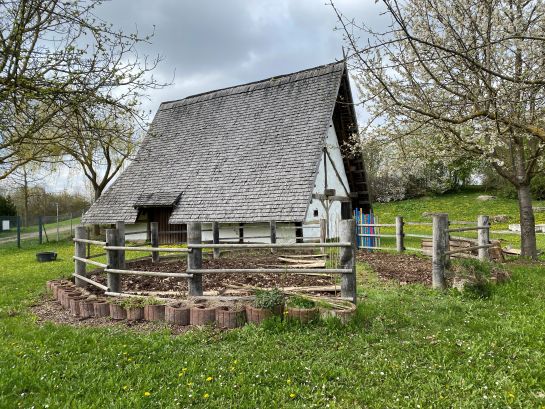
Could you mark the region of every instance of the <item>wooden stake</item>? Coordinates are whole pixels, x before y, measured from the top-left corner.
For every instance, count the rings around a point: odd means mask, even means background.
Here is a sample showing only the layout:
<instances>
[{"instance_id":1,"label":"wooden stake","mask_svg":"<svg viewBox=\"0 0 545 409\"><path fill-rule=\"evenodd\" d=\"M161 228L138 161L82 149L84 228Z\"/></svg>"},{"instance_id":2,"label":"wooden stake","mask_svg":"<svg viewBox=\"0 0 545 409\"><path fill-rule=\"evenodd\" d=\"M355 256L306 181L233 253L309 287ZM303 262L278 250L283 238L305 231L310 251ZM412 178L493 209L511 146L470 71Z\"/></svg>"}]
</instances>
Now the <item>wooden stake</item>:
<instances>
[{"instance_id":1,"label":"wooden stake","mask_svg":"<svg viewBox=\"0 0 545 409\"><path fill-rule=\"evenodd\" d=\"M432 253L432 287L436 289L446 289L445 271L448 263L448 259L446 253L449 249L449 236L447 231L449 225L448 218L448 214L433 214Z\"/></svg>"},{"instance_id":2,"label":"wooden stake","mask_svg":"<svg viewBox=\"0 0 545 409\"><path fill-rule=\"evenodd\" d=\"M75 256L84 259L86 256L86 243L82 242L75 241ZM86 276L86 265L84 262L76 260L74 270L75 274L82 276ZM81 239L87 239L87 231L85 226L77 226L75 230L75 237ZM76 286L80 287L85 288L87 287L87 283L76 276L75 281Z\"/></svg>"},{"instance_id":3,"label":"wooden stake","mask_svg":"<svg viewBox=\"0 0 545 409\"><path fill-rule=\"evenodd\" d=\"M219 244L220 240L220 232L219 223L217 222L213 222L212 224L213 244ZM213 258L216 259L220 258L221 250L222 249L214 248L213 251Z\"/></svg>"},{"instance_id":4,"label":"wooden stake","mask_svg":"<svg viewBox=\"0 0 545 409\"><path fill-rule=\"evenodd\" d=\"M487 228L482 228L477 231L478 233L478 246L484 246L490 244L489 229ZM482 247L478 249L478 256L479 260L484 261L490 261L490 255L489 248ZM489 227L489 216L483 215L479 215L477 223L478 227Z\"/></svg>"},{"instance_id":5,"label":"wooden stake","mask_svg":"<svg viewBox=\"0 0 545 409\"><path fill-rule=\"evenodd\" d=\"M200 223L187 223L188 244L202 244L202 231ZM201 296L203 293L202 278L202 274L194 274L192 278L188 278L188 291L190 296ZM202 267L202 248L194 248L188 255L187 264L188 262L188 270L200 270Z\"/></svg>"},{"instance_id":6,"label":"wooden stake","mask_svg":"<svg viewBox=\"0 0 545 409\"><path fill-rule=\"evenodd\" d=\"M341 247L339 250L339 269L350 269L352 273L343 273L341 277L341 297L344 298L349 299L355 304L357 300L356 277L356 262L355 258L356 252L356 225L355 220L352 219L348 220L341 220L339 226L339 240L342 242L348 242L352 244L351 247Z\"/></svg>"},{"instance_id":7,"label":"wooden stake","mask_svg":"<svg viewBox=\"0 0 545 409\"><path fill-rule=\"evenodd\" d=\"M398 252L402 252L405 250L404 243L404 226L403 217L401 216L397 216L396 219L396 248Z\"/></svg>"},{"instance_id":8,"label":"wooden stake","mask_svg":"<svg viewBox=\"0 0 545 409\"><path fill-rule=\"evenodd\" d=\"M159 247L159 223L157 222L152 222L150 223L151 233L151 247ZM152 262L158 262L160 257L158 252L152 252Z\"/></svg>"},{"instance_id":9,"label":"wooden stake","mask_svg":"<svg viewBox=\"0 0 545 409\"><path fill-rule=\"evenodd\" d=\"M123 221L119 221L117 222L116 223L116 228L118 232L118 245L124 247L125 245L125 224ZM118 255L118 260L120 270L125 268L125 251L123 250L119 250Z\"/></svg>"},{"instance_id":10,"label":"wooden stake","mask_svg":"<svg viewBox=\"0 0 545 409\"><path fill-rule=\"evenodd\" d=\"M120 291L120 275L115 273L108 273L107 278L107 283L109 291L116 292ZM108 268L119 269L119 250L107 250L107 260ZM108 246L118 246L118 231L115 229L106 229L106 242Z\"/></svg>"}]
</instances>

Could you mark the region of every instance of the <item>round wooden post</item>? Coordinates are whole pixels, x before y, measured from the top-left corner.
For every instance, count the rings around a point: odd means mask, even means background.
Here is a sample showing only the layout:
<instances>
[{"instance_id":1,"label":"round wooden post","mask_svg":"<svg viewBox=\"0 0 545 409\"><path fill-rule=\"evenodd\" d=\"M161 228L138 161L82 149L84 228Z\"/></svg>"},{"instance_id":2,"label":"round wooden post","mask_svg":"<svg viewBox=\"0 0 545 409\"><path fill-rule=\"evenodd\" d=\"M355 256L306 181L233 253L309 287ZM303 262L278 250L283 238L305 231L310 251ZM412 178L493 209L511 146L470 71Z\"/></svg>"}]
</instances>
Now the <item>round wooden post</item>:
<instances>
[{"instance_id":1,"label":"round wooden post","mask_svg":"<svg viewBox=\"0 0 545 409\"><path fill-rule=\"evenodd\" d=\"M449 249L449 235L447 231L449 225L448 218L448 214L433 214L432 253L432 287L436 289L445 289L446 287L445 272L448 260L445 254Z\"/></svg>"},{"instance_id":2,"label":"round wooden post","mask_svg":"<svg viewBox=\"0 0 545 409\"><path fill-rule=\"evenodd\" d=\"M220 238L220 230L219 223L217 222L213 222L212 224L213 244L219 244ZM221 251L222 250L218 248L214 248L213 251L213 258L216 259L220 258Z\"/></svg>"},{"instance_id":3,"label":"round wooden post","mask_svg":"<svg viewBox=\"0 0 545 409\"><path fill-rule=\"evenodd\" d=\"M402 252L405 250L404 241L404 226L403 217L401 216L397 216L395 221L396 229L396 248L398 252Z\"/></svg>"},{"instance_id":4,"label":"round wooden post","mask_svg":"<svg viewBox=\"0 0 545 409\"><path fill-rule=\"evenodd\" d=\"M81 242L75 241L75 256L82 258L86 258L86 244ZM75 273L82 276L86 276L86 264L81 261L75 260L75 264L74 269ZM85 226L76 226L75 231L75 238L80 239L88 239L87 232ZM88 283L76 277L75 282L76 286L86 288Z\"/></svg>"},{"instance_id":5,"label":"round wooden post","mask_svg":"<svg viewBox=\"0 0 545 409\"><path fill-rule=\"evenodd\" d=\"M187 223L188 244L202 244L202 231L200 223ZM198 296L203 295L202 274L196 274L194 273L192 278L188 278L188 292L190 296ZM193 249L188 254L187 259L188 269L202 269L202 249Z\"/></svg>"},{"instance_id":6,"label":"round wooden post","mask_svg":"<svg viewBox=\"0 0 545 409\"><path fill-rule=\"evenodd\" d=\"M482 246L490 243L490 233L488 228L483 229L478 229L478 246ZM482 248L478 250L478 256L479 260L484 261L489 261L490 257L489 248ZM479 215L477 223L478 227L489 227L489 216L483 215Z\"/></svg>"},{"instance_id":7,"label":"round wooden post","mask_svg":"<svg viewBox=\"0 0 545 409\"><path fill-rule=\"evenodd\" d=\"M273 244L277 243L277 230L276 221L270 221L270 243ZM271 248L271 253L275 253L275 249L273 248Z\"/></svg>"},{"instance_id":8,"label":"round wooden post","mask_svg":"<svg viewBox=\"0 0 545 409\"><path fill-rule=\"evenodd\" d=\"M115 273L107 273L107 284L109 292L120 292L120 275ZM107 250L107 260L108 268L119 269L119 251L115 250ZM106 246L119 246L118 235L118 231L115 229L106 229Z\"/></svg>"},{"instance_id":9,"label":"round wooden post","mask_svg":"<svg viewBox=\"0 0 545 409\"><path fill-rule=\"evenodd\" d=\"M152 222L150 223L151 233L151 246L154 247L159 247L159 223L157 222ZM159 252L155 251L153 251L152 253L151 251L152 257L152 262L158 262L160 257Z\"/></svg>"},{"instance_id":10,"label":"round wooden post","mask_svg":"<svg viewBox=\"0 0 545 409\"><path fill-rule=\"evenodd\" d=\"M116 223L116 228L118 232L118 240L119 246L125 246L126 241L125 238L125 224L123 221L119 221L117 222ZM125 250L119 250L118 253L118 258L119 268L121 269L125 269Z\"/></svg>"},{"instance_id":11,"label":"round wooden post","mask_svg":"<svg viewBox=\"0 0 545 409\"><path fill-rule=\"evenodd\" d=\"M351 273L342 274L341 279L341 297L356 303L357 299L356 284L356 226L354 218L349 220L341 220L339 226L339 238L340 242L350 242L352 247L340 247L339 256L340 268L345 269L352 269Z\"/></svg>"}]
</instances>

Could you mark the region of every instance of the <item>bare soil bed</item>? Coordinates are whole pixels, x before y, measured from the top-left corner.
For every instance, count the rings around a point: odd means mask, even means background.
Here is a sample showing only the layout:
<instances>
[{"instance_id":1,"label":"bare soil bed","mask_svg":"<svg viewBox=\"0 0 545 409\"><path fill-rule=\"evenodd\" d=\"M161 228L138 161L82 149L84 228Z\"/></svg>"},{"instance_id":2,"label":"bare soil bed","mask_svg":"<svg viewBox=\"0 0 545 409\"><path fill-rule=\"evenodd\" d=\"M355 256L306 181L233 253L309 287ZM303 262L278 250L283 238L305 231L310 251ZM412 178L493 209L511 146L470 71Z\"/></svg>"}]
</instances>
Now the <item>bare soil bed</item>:
<instances>
[{"instance_id":1,"label":"bare soil bed","mask_svg":"<svg viewBox=\"0 0 545 409\"><path fill-rule=\"evenodd\" d=\"M380 252L372 252L361 250L357 252L357 260L368 264L378 275L381 280L393 280L403 285L408 284L413 284L417 283L431 286L431 258L426 258L408 254L396 254Z\"/></svg>"},{"instance_id":2,"label":"bare soil bed","mask_svg":"<svg viewBox=\"0 0 545 409\"><path fill-rule=\"evenodd\" d=\"M281 288L292 287L327 286L335 284L335 278L313 275L295 274L291 273L267 274L243 273L211 273L203 275L203 287L205 291L217 291L220 295L233 286L245 286L267 288L277 287ZM218 259L207 257L203 258L203 269L214 269L225 268L229 269L242 268L267 268L280 267L283 263L278 259L279 255L263 252L254 252L250 254L241 252L234 252L223 255ZM125 275L121 276L121 291L170 291L184 293L187 289L187 280L173 277L159 277ZM126 267L132 270L183 273L187 268L186 258L163 259L156 263L152 263L150 259L139 260L128 263ZM92 275L93 280L105 284L107 277L103 274Z\"/></svg>"}]
</instances>

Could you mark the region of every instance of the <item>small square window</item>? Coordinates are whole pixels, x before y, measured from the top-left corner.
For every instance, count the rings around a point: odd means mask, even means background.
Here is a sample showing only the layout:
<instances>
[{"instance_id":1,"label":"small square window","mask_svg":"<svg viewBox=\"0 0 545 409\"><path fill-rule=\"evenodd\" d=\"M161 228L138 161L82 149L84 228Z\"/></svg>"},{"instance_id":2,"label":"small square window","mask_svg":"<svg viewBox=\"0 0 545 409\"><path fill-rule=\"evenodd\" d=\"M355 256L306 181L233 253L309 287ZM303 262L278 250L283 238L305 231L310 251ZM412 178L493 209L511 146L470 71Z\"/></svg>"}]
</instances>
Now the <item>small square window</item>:
<instances>
[{"instance_id":1,"label":"small square window","mask_svg":"<svg viewBox=\"0 0 545 409\"><path fill-rule=\"evenodd\" d=\"M318 209L314 209L313 213L314 217L318 217L319 215Z\"/></svg>"}]
</instances>

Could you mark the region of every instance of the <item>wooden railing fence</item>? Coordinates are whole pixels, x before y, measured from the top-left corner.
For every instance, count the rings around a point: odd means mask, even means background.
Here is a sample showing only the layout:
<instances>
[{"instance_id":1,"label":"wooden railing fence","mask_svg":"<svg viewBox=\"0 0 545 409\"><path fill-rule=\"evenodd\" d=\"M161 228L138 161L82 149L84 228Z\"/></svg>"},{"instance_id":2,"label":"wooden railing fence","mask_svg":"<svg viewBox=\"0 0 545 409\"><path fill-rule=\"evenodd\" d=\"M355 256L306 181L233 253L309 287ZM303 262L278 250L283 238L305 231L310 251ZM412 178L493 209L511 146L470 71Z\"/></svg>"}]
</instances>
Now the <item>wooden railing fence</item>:
<instances>
[{"instance_id":1,"label":"wooden railing fence","mask_svg":"<svg viewBox=\"0 0 545 409\"><path fill-rule=\"evenodd\" d=\"M274 234L275 230L271 222L271 243L220 243L215 230L214 235L214 243L202 243L202 228L200 223L191 223L187 224L188 238L187 248L167 247L159 247L153 238L157 236L157 226L152 227L152 246L127 246L124 242L124 222L118 222L115 229L106 229L106 241L90 240L86 229L82 226L76 227L75 248L75 266L74 275L77 285L82 287L91 284L105 291L106 295L121 294L120 278L123 274L150 276L188 278L188 295L193 296L203 296L202 274L232 273L281 274L291 273L296 274L307 274L311 273L330 274L337 274L341 276L341 298L356 302L356 229L354 220L341 220L339 227L339 242L301 243L277 243ZM203 268L202 257L202 249L212 249L215 257L219 257L221 249L269 249L273 251L280 248L285 249L314 249L339 248L339 268L263 268L211 269ZM125 254L128 251L150 252L152 261L156 262L160 260L159 253L179 253L187 255L187 271L179 273L172 273L149 271L130 270L125 267ZM87 277L86 270L86 264L102 268L107 274L107 282L106 286ZM100 245L106 252L107 258L107 263L101 263L90 259L95 255L86 256L86 244Z\"/></svg>"}]
</instances>

